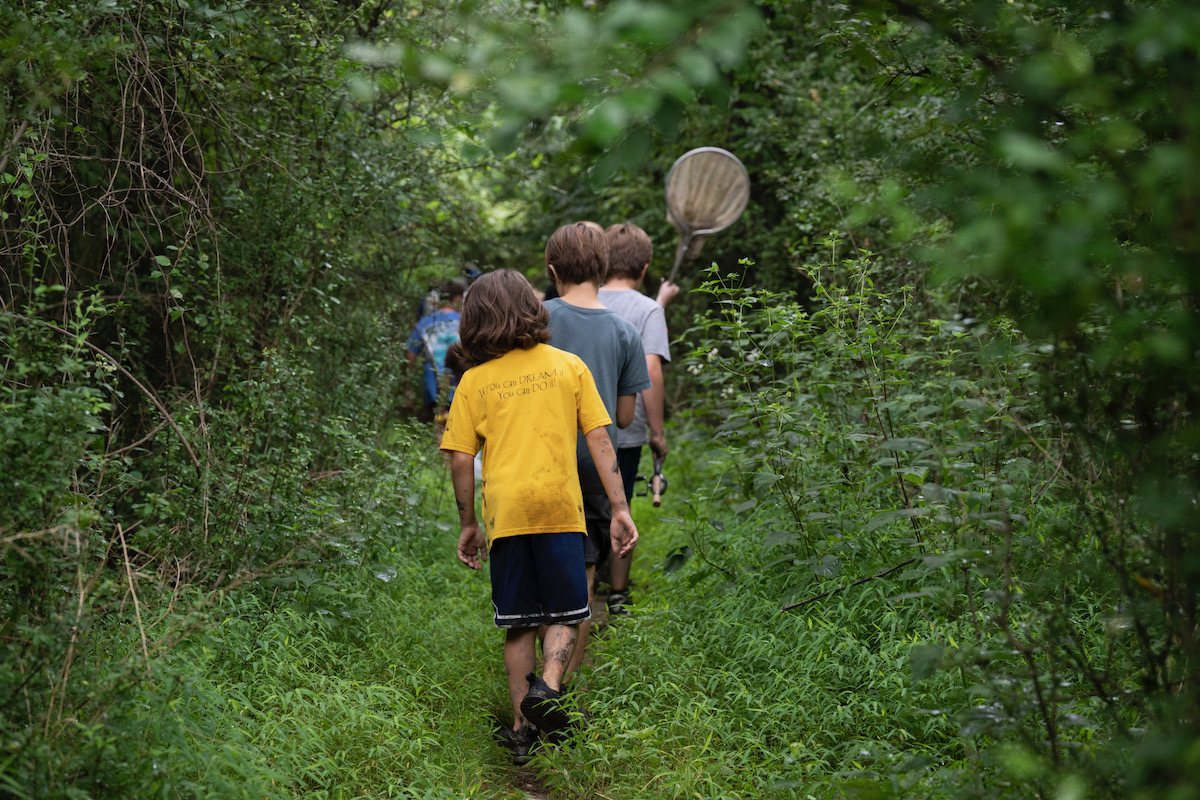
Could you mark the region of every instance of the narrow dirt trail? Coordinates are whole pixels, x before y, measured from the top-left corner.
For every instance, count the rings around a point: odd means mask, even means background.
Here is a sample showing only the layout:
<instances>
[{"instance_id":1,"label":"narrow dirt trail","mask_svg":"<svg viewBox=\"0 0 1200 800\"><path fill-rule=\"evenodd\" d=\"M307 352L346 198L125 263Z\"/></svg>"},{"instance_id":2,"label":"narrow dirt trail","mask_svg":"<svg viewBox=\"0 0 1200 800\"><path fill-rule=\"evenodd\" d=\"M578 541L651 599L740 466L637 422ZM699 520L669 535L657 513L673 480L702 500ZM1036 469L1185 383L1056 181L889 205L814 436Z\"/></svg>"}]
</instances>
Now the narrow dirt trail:
<instances>
[{"instance_id":1,"label":"narrow dirt trail","mask_svg":"<svg viewBox=\"0 0 1200 800\"><path fill-rule=\"evenodd\" d=\"M513 782L514 787L523 792L528 799L532 800L549 800L549 796L545 793L535 772L527 769L523 769L518 772Z\"/></svg>"}]
</instances>

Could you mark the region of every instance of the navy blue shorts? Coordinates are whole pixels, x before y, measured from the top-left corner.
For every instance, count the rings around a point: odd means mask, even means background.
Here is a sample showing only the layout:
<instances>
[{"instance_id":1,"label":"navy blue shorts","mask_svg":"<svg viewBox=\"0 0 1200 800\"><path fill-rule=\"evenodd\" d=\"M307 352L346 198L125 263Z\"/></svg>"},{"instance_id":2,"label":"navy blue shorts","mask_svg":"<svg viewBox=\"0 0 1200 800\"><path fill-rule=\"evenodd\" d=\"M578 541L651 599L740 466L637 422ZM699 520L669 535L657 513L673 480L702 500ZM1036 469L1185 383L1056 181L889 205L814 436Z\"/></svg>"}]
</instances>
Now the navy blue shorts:
<instances>
[{"instance_id":1,"label":"navy blue shorts","mask_svg":"<svg viewBox=\"0 0 1200 800\"><path fill-rule=\"evenodd\" d=\"M490 548L489 559L495 625L501 628L526 628L554 624L577 624L591 617L584 559L583 533L576 532L519 535L497 539Z\"/></svg>"},{"instance_id":2,"label":"navy blue shorts","mask_svg":"<svg viewBox=\"0 0 1200 800\"><path fill-rule=\"evenodd\" d=\"M584 557L586 565L594 565L605 562L611 553L611 524L612 518L611 505L606 495L584 491L583 500L587 533L584 543Z\"/></svg>"}]
</instances>

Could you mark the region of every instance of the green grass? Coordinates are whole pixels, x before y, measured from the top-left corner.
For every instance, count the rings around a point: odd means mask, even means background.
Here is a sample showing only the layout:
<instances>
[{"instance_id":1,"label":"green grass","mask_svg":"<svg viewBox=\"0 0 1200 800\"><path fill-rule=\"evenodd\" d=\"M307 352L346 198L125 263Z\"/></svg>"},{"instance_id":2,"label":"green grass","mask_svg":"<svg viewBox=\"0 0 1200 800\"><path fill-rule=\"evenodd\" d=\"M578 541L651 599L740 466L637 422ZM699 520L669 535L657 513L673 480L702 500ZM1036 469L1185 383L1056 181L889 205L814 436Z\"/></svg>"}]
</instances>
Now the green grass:
<instances>
[{"instance_id":1,"label":"green grass","mask_svg":"<svg viewBox=\"0 0 1200 800\"><path fill-rule=\"evenodd\" d=\"M797 612L781 612L775 595L782 583L777 571L743 572L734 585L694 558L679 571L663 574L667 555L688 541L682 520L704 468L691 463L700 448L680 443L673 452L670 490L660 510L635 500L634 513L642 537L634 564L636 613L611 626L593 648L593 663L583 671L587 689L580 698L589 722L573 748L553 751L534 762L558 796L659 797L775 797L836 796L848 780L889 791L924 778L937 766L953 764L964 757L954 724L941 712L947 693L962 695L947 673L914 683L909 663L910 646L933 633L917 608L883 601L897 586L869 585ZM724 529L732 541L756 542L761 532L750 522Z\"/></svg>"},{"instance_id":2,"label":"green grass","mask_svg":"<svg viewBox=\"0 0 1200 800\"><path fill-rule=\"evenodd\" d=\"M334 575L332 586L343 595L354 594L356 604L336 612L304 612L248 594L238 600L237 615L186 649L203 673L207 691L224 699L222 729L234 731L247 757L291 779L281 795L326 798L512 797L503 780L505 765L500 752L491 742L489 711L501 701L500 636L491 626L486 575L455 568L452 534L433 525L431 541L409 551L396 551L395 575L384 582L370 568ZM192 713L211 713L211 705L194 705Z\"/></svg>"},{"instance_id":3,"label":"green grass","mask_svg":"<svg viewBox=\"0 0 1200 800\"><path fill-rule=\"evenodd\" d=\"M633 511L642 537L634 563L635 607L594 641L575 696L587 719L573 746L547 749L520 774L491 739L495 722L510 715L502 663L502 635L492 624L487 573L465 570L454 556L457 528L450 510L448 477L435 457L407 483L409 515L401 534L338 564L314 565L289 578L261 581L224 597L197 631L157 663L151 679L137 684L137 701L123 705L125 739L106 751L151 760L122 796L273 798L517 798L529 774L551 797L702 798L946 797L984 771L974 740L961 735L957 713L978 704L960 667L914 676L913 646L938 642L950 651L972 631L967 621L950 619L934 598L912 593L914 577L901 571L785 612L782 603L847 585L878 556L842 553L843 574L819 577L805 558L780 556L763 541L771 525L719 490L721 466L710 466L705 442L678 437L668 464L671 487L660 510L638 498ZM133 626L107 625L104 643L111 657L138 648ZM686 545L705 549L678 568L673 556ZM96 797L113 793L103 781L80 789Z\"/></svg>"}]
</instances>

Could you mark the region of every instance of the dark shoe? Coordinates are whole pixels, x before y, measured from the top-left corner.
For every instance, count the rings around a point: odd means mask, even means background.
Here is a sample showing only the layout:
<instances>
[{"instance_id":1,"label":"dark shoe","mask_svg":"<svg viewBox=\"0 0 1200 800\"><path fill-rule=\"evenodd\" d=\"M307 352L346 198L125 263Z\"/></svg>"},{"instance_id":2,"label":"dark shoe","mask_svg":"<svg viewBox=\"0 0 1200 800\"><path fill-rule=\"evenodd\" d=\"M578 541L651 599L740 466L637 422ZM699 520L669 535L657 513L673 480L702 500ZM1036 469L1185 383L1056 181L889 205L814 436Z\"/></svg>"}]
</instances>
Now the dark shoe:
<instances>
[{"instance_id":1,"label":"dark shoe","mask_svg":"<svg viewBox=\"0 0 1200 800\"><path fill-rule=\"evenodd\" d=\"M615 616L629 613L629 608L632 604L631 595L628 588L620 591L615 590L610 592L606 601L608 610L610 616Z\"/></svg>"},{"instance_id":2,"label":"dark shoe","mask_svg":"<svg viewBox=\"0 0 1200 800\"><path fill-rule=\"evenodd\" d=\"M497 733L498 744L511 751L514 765L523 765L529 762L533 756L533 752L538 742L539 731L532 725L526 725L515 731L510 728L502 728Z\"/></svg>"},{"instance_id":3,"label":"dark shoe","mask_svg":"<svg viewBox=\"0 0 1200 800\"><path fill-rule=\"evenodd\" d=\"M562 693L549 687L542 678L530 673L526 676L530 684L530 688L525 698L521 701L520 708L523 715L541 731L550 734L570 728L571 720L561 699Z\"/></svg>"}]
</instances>

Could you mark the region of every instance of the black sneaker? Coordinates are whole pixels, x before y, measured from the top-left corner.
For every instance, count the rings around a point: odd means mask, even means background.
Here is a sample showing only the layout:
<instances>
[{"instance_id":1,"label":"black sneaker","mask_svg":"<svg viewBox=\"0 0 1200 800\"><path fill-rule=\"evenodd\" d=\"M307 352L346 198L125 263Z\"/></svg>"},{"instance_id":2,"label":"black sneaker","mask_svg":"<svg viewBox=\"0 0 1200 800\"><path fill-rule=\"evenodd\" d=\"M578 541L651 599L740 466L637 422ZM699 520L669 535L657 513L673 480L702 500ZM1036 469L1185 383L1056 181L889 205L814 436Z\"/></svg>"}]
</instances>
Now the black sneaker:
<instances>
[{"instance_id":1,"label":"black sneaker","mask_svg":"<svg viewBox=\"0 0 1200 800\"><path fill-rule=\"evenodd\" d=\"M550 734L569 728L572 723L562 699L562 693L549 687L542 678L531 673L526 676L530 684L530 689L520 705L521 713L541 731Z\"/></svg>"},{"instance_id":2,"label":"black sneaker","mask_svg":"<svg viewBox=\"0 0 1200 800\"><path fill-rule=\"evenodd\" d=\"M632 604L632 600L631 595L628 589L610 592L606 601L608 610L610 616L624 615L629 613L629 608Z\"/></svg>"},{"instance_id":3,"label":"black sneaker","mask_svg":"<svg viewBox=\"0 0 1200 800\"><path fill-rule=\"evenodd\" d=\"M510 728L502 728L497 731L497 739L499 744L512 752L513 764L519 766L528 763L533 757L533 751L538 742L539 733L537 728L532 725L526 725L515 731Z\"/></svg>"}]
</instances>

